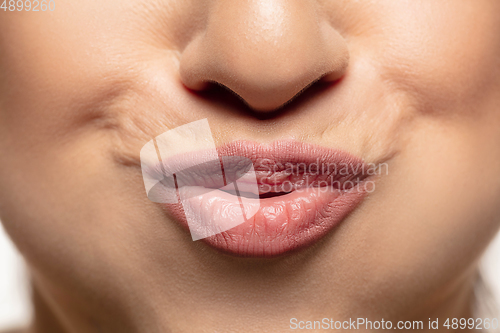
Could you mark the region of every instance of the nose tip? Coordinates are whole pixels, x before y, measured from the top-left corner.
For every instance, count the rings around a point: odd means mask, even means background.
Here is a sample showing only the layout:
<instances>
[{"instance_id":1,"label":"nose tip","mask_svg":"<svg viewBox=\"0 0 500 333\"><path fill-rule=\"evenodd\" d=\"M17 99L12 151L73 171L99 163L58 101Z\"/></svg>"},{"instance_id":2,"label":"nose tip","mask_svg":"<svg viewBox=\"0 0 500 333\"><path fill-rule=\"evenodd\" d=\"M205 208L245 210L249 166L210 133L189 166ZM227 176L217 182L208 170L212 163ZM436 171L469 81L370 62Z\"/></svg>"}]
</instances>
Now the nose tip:
<instances>
[{"instance_id":1,"label":"nose tip","mask_svg":"<svg viewBox=\"0 0 500 333\"><path fill-rule=\"evenodd\" d=\"M180 77L186 87L195 90L205 90L211 82L222 85L234 92L252 109L263 112L275 110L286 104L310 85L320 79L333 81L342 76L348 64L349 58L347 44L340 34L329 24L321 19L312 1L294 0L264 0L260 1L244 0L215 1L213 7L210 11L205 30L192 40L183 51L180 64Z\"/></svg>"}]
</instances>

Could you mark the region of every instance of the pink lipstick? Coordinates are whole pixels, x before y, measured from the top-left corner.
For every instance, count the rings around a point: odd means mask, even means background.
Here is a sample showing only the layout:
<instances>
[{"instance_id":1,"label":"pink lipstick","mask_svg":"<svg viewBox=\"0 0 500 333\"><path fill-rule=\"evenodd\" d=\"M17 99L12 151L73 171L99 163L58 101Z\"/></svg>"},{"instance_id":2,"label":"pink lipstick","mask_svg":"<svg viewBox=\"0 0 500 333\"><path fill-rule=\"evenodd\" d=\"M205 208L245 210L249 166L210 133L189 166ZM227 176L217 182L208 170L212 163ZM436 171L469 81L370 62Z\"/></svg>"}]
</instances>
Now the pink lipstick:
<instances>
[{"instance_id":1,"label":"pink lipstick","mask_svg":"<svg viewBox=\"0 0 500 333\"><path fill-rule=\"evenodd\" d=\"M245 186L245 182L240 182L237 191L225 190L210 176L213 165L203 164L190 170L190 175L177 190L177 194L186 190L196 193L189 198L189 212L185 211L185 203L161 204L183 226L188 227L186 213L199 216L200 220L213 221L221 225L230 225L236 214L241 213L243 199L245 203L244 222L234 227L201 240L217 250L234 255L246 257L274 257L305 248L318 241L338 225L358 206L369 191L365 185L368 178L369 171L362 159L342 151L294 141L277 141L269 145L245 141L235 141L217 148L218 156L225 161L223 171L228 182L236 180L238 172L244 173L249 167L253 167L257 186ZM183 164L182 159L192 161L198 153L176 157L176 164ZM173 186L174 181L166 182Z\"/></svg>"}]
</instances>

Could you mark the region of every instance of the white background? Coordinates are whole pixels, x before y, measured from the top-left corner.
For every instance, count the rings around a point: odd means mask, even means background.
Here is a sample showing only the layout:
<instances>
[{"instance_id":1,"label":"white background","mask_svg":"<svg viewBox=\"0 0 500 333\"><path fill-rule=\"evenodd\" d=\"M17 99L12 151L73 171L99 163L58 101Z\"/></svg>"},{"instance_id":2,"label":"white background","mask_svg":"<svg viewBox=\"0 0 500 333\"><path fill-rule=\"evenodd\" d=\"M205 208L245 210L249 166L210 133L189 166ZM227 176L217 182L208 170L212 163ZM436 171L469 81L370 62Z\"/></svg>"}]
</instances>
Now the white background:
<instances>
[{"instance_id":1,"label":"white background","mask_svg":"<svg viewBox=\"0 0 500 333\"><path fill-rule=\"evenodd\" d=\"M21 257L5 234L3 229L0 223L0 331L22 325L29 321L32 311L29 300L29 286L25 268ZM488 250L483 260L482 266L485 276L496 299L500 301L500 236L499 234Z\"/></svg>"}]
</instances>

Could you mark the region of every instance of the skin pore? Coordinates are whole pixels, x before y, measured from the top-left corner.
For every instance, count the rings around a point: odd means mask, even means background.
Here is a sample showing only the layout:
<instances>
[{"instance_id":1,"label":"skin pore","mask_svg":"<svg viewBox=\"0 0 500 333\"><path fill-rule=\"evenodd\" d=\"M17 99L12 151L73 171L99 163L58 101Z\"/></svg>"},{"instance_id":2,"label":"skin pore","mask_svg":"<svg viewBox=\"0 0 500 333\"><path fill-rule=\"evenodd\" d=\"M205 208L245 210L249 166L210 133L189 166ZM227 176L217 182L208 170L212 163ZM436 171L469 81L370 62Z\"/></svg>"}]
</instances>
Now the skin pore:
<instances>
[{"instance_id":1,"label":"skin pore","mask_svg":"<svg viewBox=\"0 0 500 333\"><path fill-rule=\"evenodd\" d=\"M291 318L306 320L364 318L390 321L472 317L473 285L477 277L477 261L500 225L500 0L442 0L438 1L348 0L91 0L83 2L58 0L54 12L0 11L0 220L29 264L34 290L35 319L29 332L288 332ZM341 225L310 249L273 259L239 258L219 253L202 242L195 242L156 204L146 198L138 154L144 144L164 131L207 117L217 145L241 139L267 144L279 139L290 139L345 150L371 163L388 163L387 171L378 178L375 190ZM226 87L213 88L209 81Z\"/></svg>"}]
</instances>

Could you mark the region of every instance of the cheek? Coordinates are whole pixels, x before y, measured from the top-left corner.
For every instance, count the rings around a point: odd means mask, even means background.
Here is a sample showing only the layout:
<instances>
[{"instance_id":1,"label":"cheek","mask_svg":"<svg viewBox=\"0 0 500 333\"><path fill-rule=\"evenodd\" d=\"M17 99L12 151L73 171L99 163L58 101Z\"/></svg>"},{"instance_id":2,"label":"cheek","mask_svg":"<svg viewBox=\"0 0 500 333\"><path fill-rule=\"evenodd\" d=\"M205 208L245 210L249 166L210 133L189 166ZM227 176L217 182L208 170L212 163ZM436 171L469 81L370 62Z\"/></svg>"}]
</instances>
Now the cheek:
<instances>
[{"instance_id":1,"label":"cheek","mask_svg":"<svg viewBox=\"0 0 500 333\"><path fill-rule=\"evenodd\" d=\"M378 58L385 70L385 79L413 94L423 106L422 112L442 112L447 109L451 112L469 112L474 104L493 89L498 89L498 80L500 73L500 40L498 36L500 32L500 1L463 1L441 8L438 3L418 1L410 4L404 3L405 8L397 9L399 14L389 19L387 26L392 36L387 36L386 44L379 48Z\"/></svg>"},{"instance_id":2,"label":"cheek","mask_svg":"<svg viewBox=\"0 0 500 333\"><path fill-rule=\"evenodd\" d=\"M500 142L500 132L492 127L467 124L466 128L447 129L440 124L430 125L426 123L413 129L414 137L408 143L405 150L389 165L389 176L379 182L375 191L365 207L370 214L346 227L351 229L351 237L343 244L351 255L357 256L355 261L361 268L355 267L355 274L366 277L369 291L363 297L369 298L383 293L385 300L377 299L377 306L390 308L399 303L414 309L418 303L404 301L411 299L425 300L437 290L448 286L462 276L475 263L498 229L500 212L500 149L491 147L491 139Z\"/></svg>"}]
</instances>

